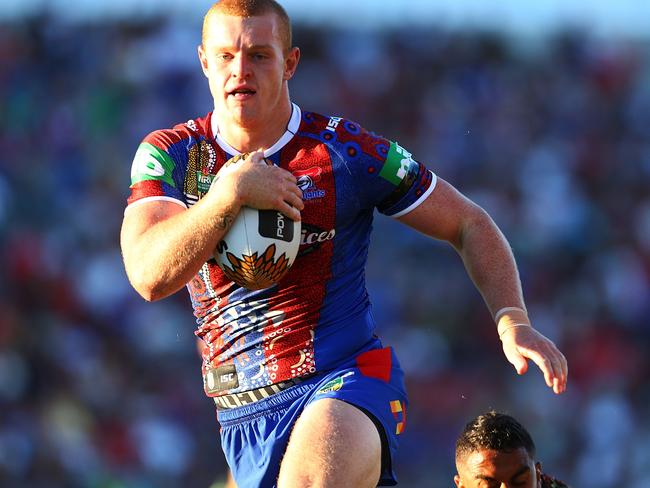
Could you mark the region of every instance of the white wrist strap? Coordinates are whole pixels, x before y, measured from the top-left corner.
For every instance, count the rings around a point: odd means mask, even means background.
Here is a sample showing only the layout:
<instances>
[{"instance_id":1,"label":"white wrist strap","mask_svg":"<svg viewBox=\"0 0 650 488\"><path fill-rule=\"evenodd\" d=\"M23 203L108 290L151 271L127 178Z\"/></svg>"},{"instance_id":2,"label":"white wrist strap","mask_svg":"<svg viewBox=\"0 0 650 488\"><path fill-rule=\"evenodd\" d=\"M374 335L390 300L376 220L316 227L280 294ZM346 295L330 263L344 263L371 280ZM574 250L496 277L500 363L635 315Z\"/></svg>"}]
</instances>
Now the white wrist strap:
<instances>
[{"instance_id":1,"label":"white wrist strap","mask_svg":"<svg viewBox=\"0 0 650 488\"><path fill-rule=\"evenodd\" d=\"M496 312L494 319L497 324L497 329L499 334L499 338L502 338L505 333L509 330L516 327L531 327L530 321L527 314L526 310L519 307L505 307Z\"/></svg>"}]
</instances>

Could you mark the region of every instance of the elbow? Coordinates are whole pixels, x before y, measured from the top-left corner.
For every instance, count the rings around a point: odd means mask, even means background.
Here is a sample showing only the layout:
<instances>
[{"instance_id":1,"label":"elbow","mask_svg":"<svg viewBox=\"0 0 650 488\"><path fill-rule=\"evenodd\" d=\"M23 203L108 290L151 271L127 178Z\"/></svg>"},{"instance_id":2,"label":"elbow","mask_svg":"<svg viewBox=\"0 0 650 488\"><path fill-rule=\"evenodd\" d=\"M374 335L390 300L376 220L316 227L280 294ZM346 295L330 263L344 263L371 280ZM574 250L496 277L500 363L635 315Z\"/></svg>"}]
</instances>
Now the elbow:
<instances>
[{"instance_id":1,"label":"elbow","mask_svg":"<svg viewBox=\"0 0 650 488\"><path fill-rule=\"evenodd\" d=\"M467 212L458 230L456 237L453 242L454 247L459 251L463 249L471 236L478 235L489 235L495 232L500 234L500 232L494 221L488 213L479 205L473 204L471 210Z\"/></svg>"},{"instance_id":2,"label":"elbow","mask_svg":"<svg viewBox=\"0 0 650 488\"><path fill-rule=\"evenodd\" d=\"M166 297L168 295L165 291L162 283L156 281L142 274L137 274L127 273L130 283L135 290L142 298L148 302L154 302Z\"/></svg>"},{"instance_id":3,"label":"elbow","mask_svg":"<svg viewBox=\"0 0 650 488\"><path fill-rule=\"evenodd\" d=\"M158 291L153 287L134 287L138 293L145 301L150 302L154 302L160 300L166 296Z\"/></svg>"}]
</instances>

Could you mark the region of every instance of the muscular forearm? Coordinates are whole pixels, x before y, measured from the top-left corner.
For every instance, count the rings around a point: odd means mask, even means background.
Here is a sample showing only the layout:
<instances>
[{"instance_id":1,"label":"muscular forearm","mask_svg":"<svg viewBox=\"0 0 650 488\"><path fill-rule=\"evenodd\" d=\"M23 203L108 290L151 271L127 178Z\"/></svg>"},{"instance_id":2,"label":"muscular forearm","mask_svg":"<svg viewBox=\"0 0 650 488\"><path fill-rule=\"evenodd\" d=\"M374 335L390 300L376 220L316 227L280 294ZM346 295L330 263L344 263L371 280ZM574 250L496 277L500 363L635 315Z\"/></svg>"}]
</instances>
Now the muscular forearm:
<instances>
[{"instance_id":1,"label":"muscular forearm","mask_svg":"<svg viewBox=\"0 0 650 488\"><path fill-rule=\"evenodd\" d=\"M458 241L454 245L462 258L469 275L482 295L493 316L499 310L505 307L516 307L525 308L519 275L513 254L507 240L490 217L481 209L476 207L473 217L463 224Z\"/></svg>"},{"instance_id":2,"label":"muscular forearm","mask_svg":"<svg viewBox=\"0 0 650 488\"><path fill-rule=\"evenodd\" d=\"M128 226L128 218L138 219L137 207L127 212L122 234L122 246L126 271L134 288L147 300L156 300L170 295L177 291L193 278L201 267L211 256L217 244L228 230L239 210L239 205L233 201L204 198L188 210L175 213L169 216L165 215L148 214L154 223L150 225ZM146 229L139 233L134 227Z\"/></svg>"}]
</instances>

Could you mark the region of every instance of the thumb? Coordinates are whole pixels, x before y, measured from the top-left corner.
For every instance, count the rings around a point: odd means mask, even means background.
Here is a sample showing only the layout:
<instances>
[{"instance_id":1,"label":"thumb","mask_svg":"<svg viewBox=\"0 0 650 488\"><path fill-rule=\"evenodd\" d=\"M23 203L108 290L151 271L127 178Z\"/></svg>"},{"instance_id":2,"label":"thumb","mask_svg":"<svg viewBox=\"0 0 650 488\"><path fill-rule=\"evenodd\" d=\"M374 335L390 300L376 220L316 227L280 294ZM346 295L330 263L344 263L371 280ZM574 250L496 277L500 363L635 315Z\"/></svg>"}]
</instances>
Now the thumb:
<instances>
[{"instance_id":1,"label":"thumb","mask_svg":"<svg viewBox=\"0 0 650 488\"><path fill-rule=\"evenodd\" d=\"M525 357L517 351L516 347L504 345L503 349L506 357L511 364L512 364L519 375L523 375L527 371L528 367L528 363Z\"/></svg>"},{"instance_id":2,"label":"thumb","mask_svg":"<svg viewBox=\"0 0 650 488\"><path fill-rule=\"evenodd\" d=\"M262 162L263 158L263 152L262 152L258 150L250 153L247 153L246 156L251 163L259 164Z\"/></svg>"}]
</instances>

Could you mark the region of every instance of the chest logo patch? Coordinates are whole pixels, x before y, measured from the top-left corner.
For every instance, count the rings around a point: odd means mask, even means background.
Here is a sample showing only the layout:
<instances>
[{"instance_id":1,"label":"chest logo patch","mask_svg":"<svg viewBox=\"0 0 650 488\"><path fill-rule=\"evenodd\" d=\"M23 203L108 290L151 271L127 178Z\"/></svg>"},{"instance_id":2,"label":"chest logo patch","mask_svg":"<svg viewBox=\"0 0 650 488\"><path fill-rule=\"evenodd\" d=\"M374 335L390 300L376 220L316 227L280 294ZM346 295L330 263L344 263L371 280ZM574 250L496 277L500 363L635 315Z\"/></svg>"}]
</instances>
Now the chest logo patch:
<instances>
[{"instance_id":1,"label":"chest logo patch","mask_svg":"<svg viewBox=\"0 0 650 488\"><path fill-rule=\"evenodd\" d=\"M319 189L317 185L320 182L322 174L322 169L319 167L313 167L305 170L295 172L294 174L297 179L297 184L303 194L303 200L310 200L323 198L326 194L325 190Z\"/></svg>"}]
</instances>

